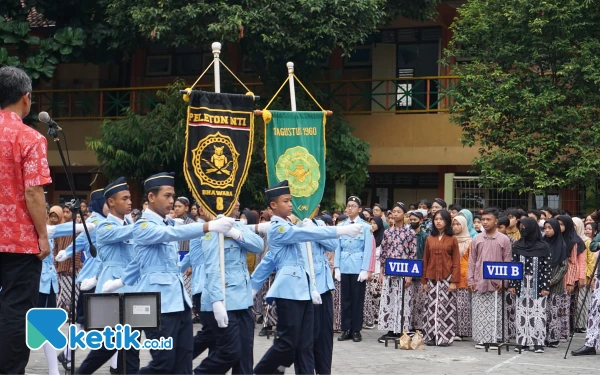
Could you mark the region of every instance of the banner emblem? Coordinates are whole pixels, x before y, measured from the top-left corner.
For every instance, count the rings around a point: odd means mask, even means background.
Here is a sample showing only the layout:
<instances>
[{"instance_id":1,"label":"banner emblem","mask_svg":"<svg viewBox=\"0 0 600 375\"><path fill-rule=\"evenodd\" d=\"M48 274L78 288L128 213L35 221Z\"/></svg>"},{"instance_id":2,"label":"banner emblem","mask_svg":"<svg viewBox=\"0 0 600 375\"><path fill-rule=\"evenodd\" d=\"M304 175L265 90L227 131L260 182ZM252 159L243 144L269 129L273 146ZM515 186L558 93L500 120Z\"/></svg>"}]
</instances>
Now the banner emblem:
<instances>
[{"instance_id":1,"label":"banner emblem","mask_svg":"<svg viewBox=\"0 0 600 375\"><path fill-rule=\"evenodd\" d=\"M299 146L287 149L280 157L276 165L276 170L277 178L281 181L288 180L292 197L309 197L318 190L321 175L319 168L320 166L315 157L310 154L306 148Z\"/></svg>"},{"instance_id":2,"label":"banner emblem","mask_svg":"<svg viewBox=\"0 0 600 375\"><path fill-rule=\"evenodd\" d=\"M250 165L253 147L254 123L254 97L248 95L215 93L193 90L190 95L190 106L188 110L188 121L184 162L184 173L188 186L194 197L209 214L216 216L221 214L228 216L233 209L247 176Z\"/></svg>"},{"instance_id":3,"label":"banner emblem","mask_svg":"<svg viewBox=\"0 0 600 375\"><path fill-rule=\"evenodd\" d=\"M236 150L231 138L223 135L219 131L215 134L209 135L199 142L197 147L192 152L192 163L195 174L202 183L214 188L218 188L233 187L236 173L239 167L238 160L240 155ZM229 159L227 155L232 155Z\"/></svg>"}]
</instances>

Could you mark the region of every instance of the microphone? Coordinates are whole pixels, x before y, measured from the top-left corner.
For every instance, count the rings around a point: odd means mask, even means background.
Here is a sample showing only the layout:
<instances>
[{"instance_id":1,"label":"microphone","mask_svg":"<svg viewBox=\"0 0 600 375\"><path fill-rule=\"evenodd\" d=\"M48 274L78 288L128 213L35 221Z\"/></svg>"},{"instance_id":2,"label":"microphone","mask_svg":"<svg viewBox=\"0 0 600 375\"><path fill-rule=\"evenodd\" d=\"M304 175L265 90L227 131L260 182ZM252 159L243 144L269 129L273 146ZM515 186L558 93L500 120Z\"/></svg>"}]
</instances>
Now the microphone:
<instances>
[{"instance_id":1,"label":"microphone","mask_svg":"<svg viewBox=\"0 0 600 375\"><path fill-rule=\"evenodd\" d=\"M46 124L52 129L52 128L57 130L58 131L62 131L62 130L55 121L51 119L50 115L46 112L44 111L39 113L38 118L39 121Z\"/></svg>"}]
</instances>

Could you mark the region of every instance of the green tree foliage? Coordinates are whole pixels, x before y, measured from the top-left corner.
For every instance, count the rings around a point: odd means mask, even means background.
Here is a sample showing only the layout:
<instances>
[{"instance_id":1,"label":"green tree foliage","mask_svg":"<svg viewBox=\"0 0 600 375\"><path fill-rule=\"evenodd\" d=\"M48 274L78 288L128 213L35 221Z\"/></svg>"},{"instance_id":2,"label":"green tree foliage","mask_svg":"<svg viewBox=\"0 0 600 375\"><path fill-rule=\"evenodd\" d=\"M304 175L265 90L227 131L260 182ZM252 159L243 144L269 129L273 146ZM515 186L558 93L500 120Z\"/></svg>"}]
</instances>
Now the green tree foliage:
<instances>
[{"instance_id":1,"label":"green tree foliage","mask_svg":"<svg viewBox=\"0 0 600 375\"><path fill-rule=\"evenodd\" d=\"M240 43L246 60L261 76L264 83L272 73L271 66L282 69L286 66L277 62L287 60L314 65L328 57L334 48L341 48L347 53L366 40L380 26L399 15L417 19L431 18L439 0L354 0L350 1L330 0L307 0L299 1L277 0L234 0L230 1L212 0L193 2L186 0L136 0L102 0L107 6L107 14L114 33L138 33L144 38L175 46L189 44L204 46L215 40Z\"/></svg>"},{"instance_id":2,"label":"green tree foliage","mask_svg":"<svg viewBox=\"0 0 600 375\"><path fill-rule=\"evenodd\" d=\"M88 62L97 63L119 59L123 54L119 47L132 40L133 36L129 34L116 35L112 33L105 18L105 5L96 0L34 0L30 1L14 0L2 0L0 4L0 59L0 65L20 66L34 79L51 78L58 63L79 62ZM35 30L30 26L33 14L37 17ZM44 21L44 26L37 24Z\"/></svg>"},{"instance_id":3,"label":"green tree foliage","mask_svg":"<svg viewBox=\"0 0 600 375\"><path fill-rule=\"evenodd\" d=\"M479 148L479 155L474 162L475 170L490 184L497 184L508 190L518 190L522 192L540 192L559 187L571 187L590 178L597 178L600 161L598 155L600 140L600 97L598 90L600 73L600 2L573 0L520 0L500 1L470 0L459 9L459 14L453 26L454 36L446 57L471 56L473 61L455 67L454 72L462 78L451 93L455 98L453 120L463 128L462 143L467 146Z\"/></svg>"}]
</instances>

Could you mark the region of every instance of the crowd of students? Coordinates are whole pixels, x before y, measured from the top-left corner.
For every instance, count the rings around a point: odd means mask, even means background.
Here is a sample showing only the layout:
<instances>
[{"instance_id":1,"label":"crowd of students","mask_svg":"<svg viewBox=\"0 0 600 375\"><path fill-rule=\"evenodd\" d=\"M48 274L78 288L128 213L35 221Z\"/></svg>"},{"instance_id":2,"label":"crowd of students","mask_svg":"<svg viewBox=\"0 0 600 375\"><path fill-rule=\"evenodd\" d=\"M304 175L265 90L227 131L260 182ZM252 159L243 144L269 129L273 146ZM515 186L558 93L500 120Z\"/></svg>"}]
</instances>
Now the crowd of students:
<instances>
[{"instance_id":1,"label":"crowd of students","mask_svg":"<svg viewBox=\"0 0 600 375\"><path fill-rule=\"evenodd\" d=\"M568 212L545 207L539 210L526 211L518 208L499 209L491 207L474 213L457 205L448 205L440 198L431 202L424 200L408 206L397 202L391 210L384 212L377 203L372 209L363 209L360 216L372 224L378 265L369 276L364 308L364 328L388 331L378 341L399 337L404 332L423 331L427 345L449 346L455 341L472 339L477 350L501 342L502 338L515 341L530 351L542 354L546 348L556 348L574 332L586 333L586 345L573 351L573 355L595 354L600 328L598 281L594 271L599 243L597 213L581 218L573 216ZM483 279L483 264L486 260L524 263L524 278L519 281L505 282ZM424 272L420 280L408 278L402 284L399 278L384 275L383 265L388 258L401 259L422 259ZM335 224L346 220L344 212L334 212L331 218ZM506 291L503 311L501 291L504 287ZM400 297L403 288L405 298L402 310ZM507 323L502 328L502 313ZM404 327L400 324L404 315Z\"/></svg>"}]
</instances>

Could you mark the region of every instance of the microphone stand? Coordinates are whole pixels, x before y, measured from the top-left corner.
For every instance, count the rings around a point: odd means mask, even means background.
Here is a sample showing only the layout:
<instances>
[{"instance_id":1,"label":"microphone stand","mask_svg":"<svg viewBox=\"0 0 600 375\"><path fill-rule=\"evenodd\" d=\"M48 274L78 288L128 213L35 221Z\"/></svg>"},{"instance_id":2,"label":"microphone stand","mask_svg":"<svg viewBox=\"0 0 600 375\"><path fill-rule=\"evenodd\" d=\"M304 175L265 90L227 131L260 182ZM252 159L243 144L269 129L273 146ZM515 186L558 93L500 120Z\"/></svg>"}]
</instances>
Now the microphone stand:
<instances>
[{"instance_id":1,"label":"microphone stand","mask_svg":"<svg viewBox=\"0 0 600 375\"><path fill-rule=\"evenodd\" d=\"M74 243L76 238L76 214L79 213L82 218L82 223L84 227L87 238L90 245L90 252L92 257L96 257L96 250L92 243L85 221L81 212L80 203L76 193L70 163L66 162L58 135L57 125L48 124L49 128L47 134L52 137L57 146L62 163L73 197L72 204L69 208L72 214L73 230L72 234ZM73 249L71 276L71 324L75 324L76 318L76 312L75 308L76 304L75 298L76 294L75 278L76 270L76 264L75 260L76 254L76 248ZM71 375L75 375L75 351L71 350L71 366L70 371Z\"/></svg>"}]
</instances>

